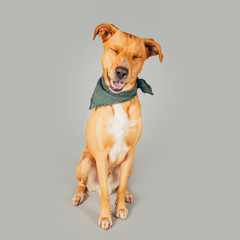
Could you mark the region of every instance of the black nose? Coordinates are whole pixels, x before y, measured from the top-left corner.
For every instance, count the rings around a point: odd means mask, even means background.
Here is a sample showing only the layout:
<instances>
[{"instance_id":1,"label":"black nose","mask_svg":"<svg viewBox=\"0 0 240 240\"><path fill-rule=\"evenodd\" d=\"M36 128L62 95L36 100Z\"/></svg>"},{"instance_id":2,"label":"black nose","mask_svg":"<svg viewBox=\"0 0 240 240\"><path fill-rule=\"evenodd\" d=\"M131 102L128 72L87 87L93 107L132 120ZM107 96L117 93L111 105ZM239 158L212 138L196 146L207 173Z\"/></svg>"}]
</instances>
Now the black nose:
<instances>
[{"instance_id":1,"label":"black nose","mask_svg":"<svg viewBox=\"0 0 240 240\"><path fill-rule=\"evenodd\" d=\"M124 78L128 76L128 69L123 67L117 67L115 70L115 72L116 76L120 79Z\"/></svg>"}]
</instances>

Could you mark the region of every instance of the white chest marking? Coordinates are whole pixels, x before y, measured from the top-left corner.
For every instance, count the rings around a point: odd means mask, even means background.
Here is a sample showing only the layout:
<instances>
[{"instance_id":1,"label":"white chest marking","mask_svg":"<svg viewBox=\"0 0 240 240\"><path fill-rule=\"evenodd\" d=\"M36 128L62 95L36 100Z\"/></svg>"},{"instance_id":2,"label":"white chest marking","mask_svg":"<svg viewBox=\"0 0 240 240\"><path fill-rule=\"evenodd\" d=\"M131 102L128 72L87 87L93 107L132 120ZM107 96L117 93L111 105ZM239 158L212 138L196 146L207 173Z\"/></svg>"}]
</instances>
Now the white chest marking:
<instances>
[{"instance_id":1,"label":"white chest marking","mask_svg":"<svg viewBox=\"0 0 240 240\"><path fill-rule=\"evenodd\" d=\"M114 163L116 160L121 161L123 160L129 149L125 142L124 138L127 134L129 132L129 128L135 125L135 123L129 119L127 114L123 109L121 105L122 104L115 104L114 106L113 104L114 112L114 116L110 118L108 122L107 123L108 128L108 132L114 136L114 143L113 147L109 153L109 159L110 163Z\"/></svg>"}]
</instances>

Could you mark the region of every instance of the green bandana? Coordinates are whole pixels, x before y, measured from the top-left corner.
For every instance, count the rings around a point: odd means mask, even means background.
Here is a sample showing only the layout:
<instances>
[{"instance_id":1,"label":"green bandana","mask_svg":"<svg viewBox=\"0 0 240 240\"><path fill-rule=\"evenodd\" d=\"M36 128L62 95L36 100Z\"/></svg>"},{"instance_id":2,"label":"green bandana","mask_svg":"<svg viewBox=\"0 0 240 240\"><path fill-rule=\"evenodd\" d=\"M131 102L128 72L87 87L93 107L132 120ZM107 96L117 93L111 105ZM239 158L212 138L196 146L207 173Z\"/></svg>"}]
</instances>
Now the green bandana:
<instances>
[{"instance_id":1,"label":"green bandana","mask_svg":"<svg viewBox=\"0 0 240 240\"><path fill-rule=\"evenodd\" d=\"M118 93L113 93L105 83L104 80L103 75L98 81L92 96L89 109L92 109L96 107L110 105L128 101L132 99L136 96L137 92L138 87L139 88L143 91L141 92L147 93L153 95L152 89L150 85L146 83L147 82L143 79L137 78L136 84L132 90Z\"/></svg>"}]
</instances>

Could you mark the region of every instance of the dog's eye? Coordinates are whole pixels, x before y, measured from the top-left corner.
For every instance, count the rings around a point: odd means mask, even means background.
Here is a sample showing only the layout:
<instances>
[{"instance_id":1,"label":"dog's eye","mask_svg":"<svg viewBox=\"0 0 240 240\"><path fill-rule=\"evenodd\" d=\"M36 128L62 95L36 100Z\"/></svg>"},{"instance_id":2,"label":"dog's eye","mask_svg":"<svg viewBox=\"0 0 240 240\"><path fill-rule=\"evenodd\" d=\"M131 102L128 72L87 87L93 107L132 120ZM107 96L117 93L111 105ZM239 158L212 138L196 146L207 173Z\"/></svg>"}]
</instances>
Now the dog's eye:
<instances>
[{"instance_id":1,"label":"dog's eye","mask_svg":"<svg viewBox=\"0 0 240 240\"><path fill-rule=\"evenodd\" d=\"M137 56L135 55L131 58L136 59L141 59L141 56Z\"/></svg>"},{"instance_id":2,"label":"dog's eye","mask_svg":"<svg viewBox=\"0 0 240 240\"><path fill-rule=\"evenodd\" d=\"M115 49L111 48L110 49L116 53L119 53L119 51Z\"/></svg>"}]
</instances>

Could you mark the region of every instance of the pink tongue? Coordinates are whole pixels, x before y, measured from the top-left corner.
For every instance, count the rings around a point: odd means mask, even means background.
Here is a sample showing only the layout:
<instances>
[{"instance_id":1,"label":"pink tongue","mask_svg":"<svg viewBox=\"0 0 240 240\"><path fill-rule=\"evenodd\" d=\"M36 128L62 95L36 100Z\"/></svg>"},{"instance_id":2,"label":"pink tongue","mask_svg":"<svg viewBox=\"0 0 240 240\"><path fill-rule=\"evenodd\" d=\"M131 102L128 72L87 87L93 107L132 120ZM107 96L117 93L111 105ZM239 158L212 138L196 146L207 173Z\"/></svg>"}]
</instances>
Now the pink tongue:
<instances>
[{"instance_id":1,"label":"pink tongue","mask_svg":"<svg viewBox=\"0 0 240 240\"><path fill-rule=\"evenodd\" d=\"M112 81L112 86L117 89L121 89L124 85L124 83L119 81Z\"/></svg>"}]
</instances>

